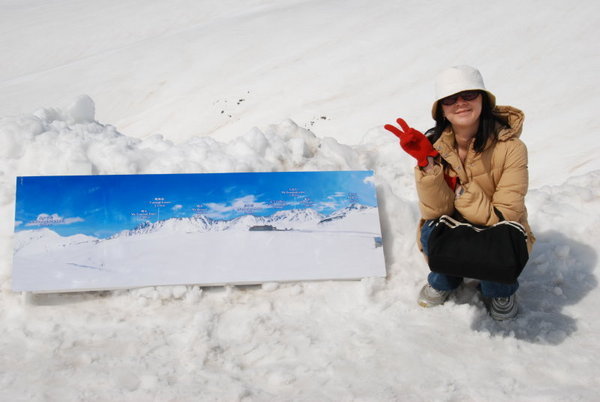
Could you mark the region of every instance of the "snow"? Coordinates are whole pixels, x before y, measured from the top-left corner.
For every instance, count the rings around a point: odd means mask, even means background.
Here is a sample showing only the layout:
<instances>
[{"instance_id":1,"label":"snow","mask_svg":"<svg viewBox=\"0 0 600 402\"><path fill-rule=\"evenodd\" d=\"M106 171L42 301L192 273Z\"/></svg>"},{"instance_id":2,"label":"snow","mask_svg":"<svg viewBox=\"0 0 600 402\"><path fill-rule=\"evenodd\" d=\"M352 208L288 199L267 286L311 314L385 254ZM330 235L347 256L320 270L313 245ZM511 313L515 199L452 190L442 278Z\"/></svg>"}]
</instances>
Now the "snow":
<instances>
[{"instance_id":1,"label":"snow","mask_svg":"<svg viewBox=\"0 0 600 402\"><path fill-rule=\"evenodd\" d=\"M20 231L14 235L15 252L13 256L12 289L16 291L49 292L121 289L162 285L194 284L199 285L251 284L271 282L336 279L359 279L365 277L386 277L383 249L377 246L376 239L381 239L377 207L353 207L332 212L336 219L332 220L311 209L279 211L271 216L259 217L244 215L228 221L214 221L207 227L205 217L181 219L174 218L147 225L137 230L125 230L105 240L83 235L61 237L48 228ZM250 226L265 225L278 230L266 231L249 231Z\"/></svg>"},{"instance_id":2,"label":"snow","mask_svg":"<svg viewBox=\"0 0 600 402\"><path fill-rule=\"evenodd\" d=\"M114 0L45 2L4 0L0 4L0 117L0 400L370 400L596 400L600 371L595 363L600 327L598 276L600 173L597 108L599 96L598 2L508 1L492 3L467 0L445 3L425 1L312 1L231 0L219 2ZM207 288L182 286L71 294L25 295L10 291L14 210L14 178L18 175L222 172L374 169L386 257L387 278ZM527 113L523 138L529 148L531 181L526 205L537 242L521 281L519 318L497 324L488 317L472 282L468 282L448 304L426 311L414 301L428 270L414 243L418 214L412 169L414 163L381 126L400 116L419 129L429 128L434 75L442 68L459 64L477 65L500 104L512 104Z\"/></svg>"}]
</instances>

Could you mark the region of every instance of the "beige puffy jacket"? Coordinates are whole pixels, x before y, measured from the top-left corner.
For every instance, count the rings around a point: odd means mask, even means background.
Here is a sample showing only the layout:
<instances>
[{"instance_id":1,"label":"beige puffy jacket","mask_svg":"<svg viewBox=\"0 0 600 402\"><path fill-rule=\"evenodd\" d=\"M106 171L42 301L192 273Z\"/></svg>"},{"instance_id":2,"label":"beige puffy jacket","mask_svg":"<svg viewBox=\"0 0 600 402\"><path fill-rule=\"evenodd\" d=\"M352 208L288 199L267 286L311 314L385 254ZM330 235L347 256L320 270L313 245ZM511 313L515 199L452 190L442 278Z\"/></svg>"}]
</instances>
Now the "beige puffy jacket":
<instances>
[{"instance_id":1,"label":"beige puffy jacket","mask_svg":"<svg viewBox=\"0 0 600 402\"><path fill-rule=\"evenodd\" d=\"M498 223L500 219L495 212L494 208L501 212L506 220L517 221L524 225L528 233L528 248L530 252L535 239L527 222L527 212L524 199L528 189L528 158L526 145L519 139L524 119L524 112L509 106L497 106L494 111L507 118L510 127L499 129L497 142L488 142L482 153L477 154L471 146L463 165L455 147L454 133L449 126L435 143L434 147L448 164L445 169L439 164L428 174L416 166L415 175L420 209L422 217L419 229L425 220L437 218L444 214L451 215L456 211L473 224L489 226ZM458 176L465 192L457 199L454 192L445 181L444 173L450 177ZM420 236L417 236L418 244L421 250Z\"/></svg>"}]
</instances>

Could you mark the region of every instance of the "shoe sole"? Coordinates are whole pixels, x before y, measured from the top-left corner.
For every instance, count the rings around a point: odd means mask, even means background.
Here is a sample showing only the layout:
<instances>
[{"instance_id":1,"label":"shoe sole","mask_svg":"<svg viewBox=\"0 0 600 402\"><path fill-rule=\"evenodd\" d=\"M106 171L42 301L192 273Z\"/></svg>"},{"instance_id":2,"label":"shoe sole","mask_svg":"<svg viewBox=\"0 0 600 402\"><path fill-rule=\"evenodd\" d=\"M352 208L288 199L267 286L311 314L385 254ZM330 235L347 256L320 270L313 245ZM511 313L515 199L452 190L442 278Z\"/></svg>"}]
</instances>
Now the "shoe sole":
<instances>
[{"instance_id":1,"label":"shoe sole","mask_svg":"<svg viewBox=\"0 0 600 402\"><path fill-rule=\"evenodd\" d=\"M509 310L499 311L493 309L492 304L494 302L490 302L489 307L489 313L492 318L497 321L503 321L512 319L516 317L518 313L518 304L515 299L513 306Z\"/></svg>"}]
</instances>

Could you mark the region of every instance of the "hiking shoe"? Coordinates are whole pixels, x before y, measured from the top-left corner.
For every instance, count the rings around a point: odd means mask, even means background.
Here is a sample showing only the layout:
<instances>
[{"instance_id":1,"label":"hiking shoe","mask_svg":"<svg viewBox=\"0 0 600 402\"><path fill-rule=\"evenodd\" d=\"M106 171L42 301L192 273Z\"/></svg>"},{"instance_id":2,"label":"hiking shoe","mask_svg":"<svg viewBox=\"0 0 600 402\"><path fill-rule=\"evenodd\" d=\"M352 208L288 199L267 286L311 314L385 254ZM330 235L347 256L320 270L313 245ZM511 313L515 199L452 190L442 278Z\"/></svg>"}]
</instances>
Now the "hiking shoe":
<instances>
[{"instance_id":1,"label":"hiking shoe","mask_svg":"<svg viewBox=\"0 0 600 402\"><path fill-rule=\"evenodd\" d=\"M444 303L450 295L451 291L442 291L434 289L430 284L425 284L421 290L418 299L418 304L423 307L432 307L440 305Z\"/></svg>"},{"instance_id":2,"label":"hiking shoe","mask_svg":"<svg viewBox=\"0 0 600 402\"><path fill-rule=\"evenodd\" d=\"M514 294L508 297L500 297L492 298L490 305L490 314L493 319L499 321L511 319L516 316L518 311L518 307L515 296Z\"/></svg>"}]
</instances>

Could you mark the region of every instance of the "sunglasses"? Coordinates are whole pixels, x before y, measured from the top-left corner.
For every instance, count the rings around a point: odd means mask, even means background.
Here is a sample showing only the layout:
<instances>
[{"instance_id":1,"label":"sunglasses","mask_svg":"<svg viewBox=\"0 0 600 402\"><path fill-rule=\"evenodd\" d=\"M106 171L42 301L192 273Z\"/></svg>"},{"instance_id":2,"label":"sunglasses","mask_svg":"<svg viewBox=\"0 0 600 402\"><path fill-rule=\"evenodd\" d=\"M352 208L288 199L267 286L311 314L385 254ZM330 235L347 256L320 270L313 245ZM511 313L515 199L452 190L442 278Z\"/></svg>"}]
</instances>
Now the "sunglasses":
<instances>
[{"instance_id":1,"label":"sunglasses","mask_svg":"<svg viewBox=\"0 0 600 402\"><path fill-rule=\"evenodd\" d=\"M464 91L448 97L444 98L440 100L440 103L446 106L449 106L455 104L458 100L459 97L465 101L471 101L475 99L479 96L480 92L476 90L470 90L468 91Z\"/></svg>"}]
</instances>

